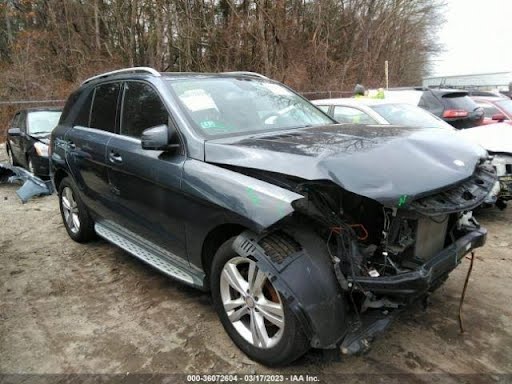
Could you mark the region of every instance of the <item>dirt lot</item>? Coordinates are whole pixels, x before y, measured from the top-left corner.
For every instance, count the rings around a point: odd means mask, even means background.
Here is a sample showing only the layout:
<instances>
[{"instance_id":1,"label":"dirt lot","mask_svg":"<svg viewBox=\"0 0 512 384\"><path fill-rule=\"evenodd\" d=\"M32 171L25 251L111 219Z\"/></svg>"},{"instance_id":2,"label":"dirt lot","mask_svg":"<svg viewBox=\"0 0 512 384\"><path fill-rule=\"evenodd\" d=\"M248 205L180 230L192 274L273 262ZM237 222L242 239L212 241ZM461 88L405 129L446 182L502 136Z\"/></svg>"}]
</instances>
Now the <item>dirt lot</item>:
<instances>
[{"instance_id":1,"label":"dirt lot","mask_svg":"<svg viewBox=\"0 0 512 384\"><path fill-rule=\"evenodd\" d=\"M0 374L111 374L236 373L240 375L252 373L314 374L323 382L432 382L512 382L512 370L512 207L504 212L492 209L480 213L478 219L490 230L488 244L478 252L465 303L464 314L467 333L460 336L457 320L458 303L469 261L453 272L446 284L433 295L427 313L419 310L403 315L384 336L375 341L370 352L364 356L344 357L341 362L325 362L319 352L312 351L289 368L276 370L266 368L249 360L237 349L224 332L211 306L209 296L172 281L103 240L82 246L69 239L62 223L55 196L34 199L23 206L15 194L16 186L0 184ZM6 157L0 147L1 161ZM17 376L3 376L15 381ZM186 375L176 378L185 382Z\"/></svg>"}]
</instances>

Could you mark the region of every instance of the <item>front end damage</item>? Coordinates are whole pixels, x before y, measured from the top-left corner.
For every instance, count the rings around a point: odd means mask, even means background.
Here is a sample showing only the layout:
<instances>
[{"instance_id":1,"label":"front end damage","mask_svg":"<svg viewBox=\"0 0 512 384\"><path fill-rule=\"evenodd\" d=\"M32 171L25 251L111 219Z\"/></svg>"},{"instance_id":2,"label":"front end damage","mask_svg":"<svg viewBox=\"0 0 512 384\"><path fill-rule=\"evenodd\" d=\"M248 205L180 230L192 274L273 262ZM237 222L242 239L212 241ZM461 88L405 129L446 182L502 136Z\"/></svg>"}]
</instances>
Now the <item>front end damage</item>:
<instances>
[{"instance_id":1,"label":"front end damage","mask_svg":"<svg viewBox=\"0 0 512 384\"><path fill-rule=\"evenodd\" d=\"M245 232L233 244L238 253L258 259L272 277L273 283L290 303L310 336L312 347L330 349L341 347L343 353L357 353L365 350L373 337L387 327L396 314L413 303L423 300L446 280L450 272L460 263L464 256L485 243L486 233L471 216L471 210L482 204L496 182L496 176L490 164L482 163L477 165L472 176L455 184L411 199L404 195L392 206L347 191L332 182L318 181L283 180L282 185L304 196L293 202L294 213L261 233ZM295 253L276 260L265 252L265 238L277 235L294 244Z\"/></svg>"}]
</instances>

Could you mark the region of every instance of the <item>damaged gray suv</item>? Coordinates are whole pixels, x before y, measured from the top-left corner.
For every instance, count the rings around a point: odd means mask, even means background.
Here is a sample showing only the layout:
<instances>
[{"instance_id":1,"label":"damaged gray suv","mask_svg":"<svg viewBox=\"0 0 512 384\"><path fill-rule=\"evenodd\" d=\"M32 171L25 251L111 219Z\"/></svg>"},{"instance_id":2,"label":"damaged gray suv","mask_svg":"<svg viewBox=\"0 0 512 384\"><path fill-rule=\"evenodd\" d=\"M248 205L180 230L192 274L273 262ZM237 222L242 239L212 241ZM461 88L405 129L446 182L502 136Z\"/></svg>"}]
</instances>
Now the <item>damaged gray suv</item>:
<instances>
[{"instance_id":1,"label":"damaged gray suv","mask_svg":"<svg viewBox=\"0 0 512 384\"><path fill-rule=\"evenodd\" d=\"M255 73L237 72L217 74L160 73L150 68L130 68L100 75L86 81L69 98L51 141L51 171L67 233L75 241L86 242L98 235L169 276L203 290L211 291L213 304L227 333L238 347L253 359L269 366L290 363L312 347L354 353L363 350L374 335L385 328L397 313L439 287L467 253L484 244L487 232L467 220L467 213L481 204L497 180L484 150L447 131L389 126L341 125L285 86Z\"/></svg>"}]
</instances>

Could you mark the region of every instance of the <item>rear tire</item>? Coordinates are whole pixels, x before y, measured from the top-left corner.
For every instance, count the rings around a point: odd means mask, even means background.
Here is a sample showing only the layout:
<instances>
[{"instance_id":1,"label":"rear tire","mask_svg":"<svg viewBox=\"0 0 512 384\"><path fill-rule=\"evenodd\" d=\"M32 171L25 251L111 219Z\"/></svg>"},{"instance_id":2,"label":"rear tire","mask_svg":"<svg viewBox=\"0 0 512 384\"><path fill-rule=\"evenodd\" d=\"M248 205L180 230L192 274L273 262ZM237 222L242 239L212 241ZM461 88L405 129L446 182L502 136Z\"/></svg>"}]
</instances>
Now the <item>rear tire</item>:
<instances>
[{"instance_id":1,"label":"rear tire","mask_svg":"<svg viewBox=\"0 0 512 384\"><path fill-rule=\"evenodd\" d=\"M247 355L254 360L268 366L276 366L285 365L297 359L309 349L309 342L292 310L267 277L259 268L259 263L255 260L238 255L232 248L234 237L221 246L214 257L211 273L211 288L214 307L224 328L235 344Z\"/></svg>"},{"instance_id":2,"label":"rear tire","mask_svg":"<svg viewBox=\"0 0 512 384\"><path fill-rule=\"evenodd\" d=\"M82 201L78 193L78 189L70 177L66 177L61 182L59 186L59 205L64 224L69 236L75 241L80 243L84 243L94 239L96 236L94 229L94 223L85 205Z\"/></svg>"}]
</instances>

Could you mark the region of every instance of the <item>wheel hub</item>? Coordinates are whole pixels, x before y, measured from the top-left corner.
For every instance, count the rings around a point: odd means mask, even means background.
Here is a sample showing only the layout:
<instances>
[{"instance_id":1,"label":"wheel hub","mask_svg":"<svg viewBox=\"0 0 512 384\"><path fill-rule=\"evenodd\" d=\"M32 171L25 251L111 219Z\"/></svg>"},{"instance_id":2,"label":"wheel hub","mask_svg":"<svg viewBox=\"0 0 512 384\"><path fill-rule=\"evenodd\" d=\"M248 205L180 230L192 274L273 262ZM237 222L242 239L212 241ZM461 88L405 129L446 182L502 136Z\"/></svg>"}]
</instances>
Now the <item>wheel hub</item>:
<instances>
[{"instance_id":1,"label":"wheel hub","mask_svg":"<svg viewBox=\"0 0 512 384\"><path fill-rule=\"evenodd\" d=\"M246 296L245 301L246 305L251 309L253 309L255 306L255 302L253 298L249 296Z\"/></svg>"}]
</instances>

